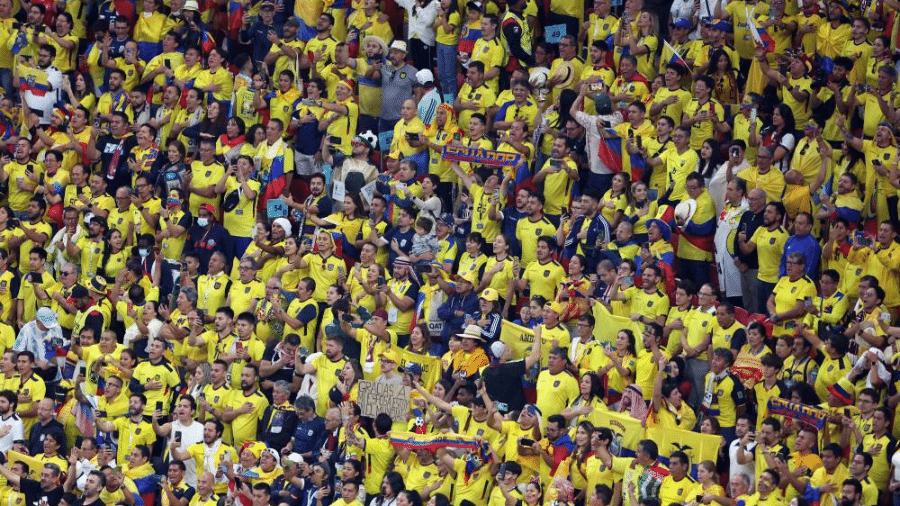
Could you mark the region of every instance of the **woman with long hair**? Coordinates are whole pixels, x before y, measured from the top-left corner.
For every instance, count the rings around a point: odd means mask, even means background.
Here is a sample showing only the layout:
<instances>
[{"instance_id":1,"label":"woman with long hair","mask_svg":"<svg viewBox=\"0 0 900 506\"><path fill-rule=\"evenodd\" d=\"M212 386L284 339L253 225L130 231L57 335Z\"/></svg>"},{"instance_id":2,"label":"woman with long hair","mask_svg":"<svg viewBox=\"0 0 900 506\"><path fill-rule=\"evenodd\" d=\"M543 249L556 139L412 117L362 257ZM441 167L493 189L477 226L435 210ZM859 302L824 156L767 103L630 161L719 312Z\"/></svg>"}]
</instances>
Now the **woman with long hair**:
<instances>
[{"instance_id":1,"label":"woman with long hair","mask_svg":"<svg viewBox=\"0 0 900 506\"><path fill-rule=\"evenodd\" d=\"M184 189L184 177L188 169L185 162L185 158L187 155L186 147L180 140L174 139L170 139L166 146L166 161L160 170L156 183L156 189L157 197L162 198L166 198L173 189Z\"/></svg>"},{"instance_id":2,"label":"woman with long hair","mask_svg":"<svg viewBox=\"0 0 900 506\"><path fill-rule=\"evenodd\" d=\"M228 119L225 127L225 131L217 138L216 152L218 156L223 157L228 164L239 155L245 142L245 122L239 117L235 116Z\"/></svg>"},{"instance_id":3,"label":"woman with long hair","mask_svg":"<svg viewBox=\"0 0 900 506\"><path fill-rule=\"evenodd\" d=\"M130 256L130 248L126 248L126 240L122 233L116 229L110 229L107 234L105 247L102 261L104 277L110 282L114 281L117 275L124 270L126 266L126 262Z\"/></svg>"},{"instance_id":4,"label":"woman with long hair","mask_svg":"<svg viewBox=\"0 0 900 506\"><path fill-rule=\"evenodd\" d=\"M147 358L150 343L158 337L163 326L163 322L159 317L157 310L159 306L155 301L147 301L144 305L142 314L140 318L134 318L134 322L127 328L123 340L126 347L120 360L124 365L125 361L125 351L133 350L137 357ZM135 360L134 367L138 364Z\"/></svg>"},{"instance_id":5,"label":"woman with long hair","mask_svg":"<svg viewBox=\"0 0 900 506\"><path fill-rule=\"evenodd\" d=\"M868 61L866 68L866 84L874 88L878 88L878 72L882 67L887 66L893 68L895 65L891 48L891 41L889 36L881 35L875 38L872 42L872 53Z\"/></svg>"},{"instance_id":6,"label":"woman with long hair","mask_svg":"<svg viewBox=\"0 0 900 506\"><path fill-rule=\"evenodd\" d=\"M793 110L787 105L781 103L776 105L772 115L772 124L761 131L761 146L770 148L773 152L772 165L783 173L787 171L790 165L790 155L796 145L795 132L796 128Z\"/></svg>"},{"instance_id":7,"label":"woman with long hair","mask_svg":"<svg viewBox=\"0 0 900 506\"><path fill-rule=\"evenodd\" d=\"M299 261L304 254L301 250L301 243L300 239L294 236L285 237L284 244L284 255L276 259L276 269L273 277L280 278L281 288L288 302L291 302L295 296L297 286L302 277L304 271L299 266Z\"/></svg>"},{"instance_id":8,"label":"woman with long hair","mask_svg":"<svg viewBox=\"0 0 900 506\"><path fill-rule=\"evenodd\" d=\"M600 202L600 212L609 224L611 230L615 230L624 215L625 210L630 203L630 181L626 174L622 173L613 175L611 187L603 196Z\"/></svg>"},{"instance_id":9,"label":"woman with long hair","mask_svg":"<svg viewBox=\"0 0 900 506\"><path fill-rule=\"evenodd\" d=\"M655 78L657 70L653 62L660 45L659 36L659 19L656 13L648 10L644 10L637 14L635 21L638 33L632 33L630 23L620 23L621 29L615 33L614 42L617 48L629 48L629 54L636 56L637 61L637 71L650 81Z\"/></svg>"},{"instance_id":10,"label":"woman with long hair","mask_svg":"<svg viewBox=\"0 0 900 506\"><path fill-rule=\"evenodd\" d=\"M499 233L493 241L493 256L489 257L484 266L484 272L480 282L475 289L478 294L486 288L493 288L500 296L501 314L508 314L514 288L515 270L518 260L511 256L511 241L506 235Z\"/></svg>"},{"instance_id":11,"label":"woman with long hair","mask_svg":"<svg viewBox=\"0 0 900 506\"><path fill-rule=\"evenodd\" d=\"M199 139L213 139L218 143L219 137L226 133L228 120L224 105L221 101L211 100L207 106L205 116L195 125L189 127L184 130L183 135L192 139L196 139L199 144Z\"/></svg>"},{"instance_id":12,"label":"woman with long hair","mask_svg":"<svg viewBox=\"0 0 900 506\"><path fill-rule=\"evenodd\" d=\"M720 163L720 142L714 138L709 138L704 141L700 151L700 160L696 171L700 173L703 177L706 185L709 186L710 180L716 172Z\"/></svg>"},{"instance_id":13,"label":"woman with long hair","mask_svg":"<svg viewBox=\"0 0 900 506\"><path fill-rule=\"evenodd\" d=\"M614 350L606 350L606 354L609 359L608 363L599 369L598 374L607 377L607 390L606 401L609 406L617 405L621 398L626 386L632 382L635 376L636 364L636 339L634 333L629 329L623 329L617 333Z\"/></svg>"},{"instance_id":14,"label":"woman with long hair","mask_svg":"<svg viewBox=\"0 0 900 506\"><path fill-rule=\"evenodd\" d=\"M676 378L668 378L673 370L673 366L677 366L674 362L670 362L662 356L658 363L658 372L654 384L654 388L651 403L651 409L657 421L658 427L679 428L686 430L692 430L696 424L696 415L692 407L688 405L679 386Z\"/></svg>"},{"instance_id":15,"label":"woman with long hair","mask_svg":"<svg viewBox=\"0 0 900 506\"><path fill-rule=\"evenodd\" d=\"M401 474L395 471L389 471L384 476L382 482L381 493L374 498L371 505L378 506L397 506L397 495L404 490L404 482Z\"/></svg>"},{"instance_id":16,"label":"woman with long hair","mask_svg":"<svg viewBox=\"0 0 900 506\"><path fill-rule=\"evenodd\" d=\"M283 218L278 218L271 223L268 228L269 234L264 237L258 234L254 240L245 251L245 255L249 255L254 245L259 256L256 264L259 270L258 277L261 279L269 279L274 273L279 260L284 254L284 242L287 237L291 235L292 227L289 221Z\"/></svg>"},{"instance_id":17,"label":"woman with long hair","mask_svg":"<svg viewBox=\"0 0 900 506\"><path fill-rule=\"evenodd\" d=\"M560 463L556 476L568 477L574 489L574 503L583 504L587 490L587 484L591 481L588 477L587 459L595 454L591 447L591 438L595 425L587 421L580 421L577 426L574 439L575 447L568 457Z\"/></svg>"},{"instance_id":18,"label":"woman with long hair","mask_svg":"<svg viewBox=\"0 0 900 506\"><path fill-rule=\"evenodd\" d=\"M432 348L430 340L430 332L426 323L418 323L412 330L410 334L410 339L406 350L419 355L425 355L438 356L432 353Z\"/></svg>"},{"instance_id":19,"label":"woman with long hair","mask_svg":"<svg viewBox=\"0 0 900 506\"><path fill-rule=\"evenodd\" d=\"M571 258L567 267L567 274L560 284L557 295L557 301L563 305L564 313L560 315L560 321L572 325L573 321L589 311L589 297L592 292L591 282L586 273L586 257L580 254L575 254Z\"/></svg>"},{"instance_id":20,"label":"woman with long hair","mask_svg":"<svg viewBox=\"0 0 900 506\"><path fill-rule=\"evenodd\" d=\"M357 359L351 359L346 362L338 375L338 380L332 388L329 394L332 403L338 394L341 400L334 405L339 405L344 402L357 402L358 398L358 389L359 381L363 379L363 374L362 367ZM337 391L337 394L332 393Z\"/></svg>"},{"instance_id":21,"label":"woman with long hair","mask_svg":"<svg viewBox=\"0 0 900 506\"><path fill-rule=\"evenodd\" d=\"M685 506L698 506L702 504L722 503L732 501L725 492L724 488L719 484L715 461L705 460L698 465L696 484L686 496L694 499L685 503Z\"/></svg>"},{"instance_id":22,"label":"woman with long hair","mask_svg":"<svg viewBox=\"0 0 900 506\"><path fill-rule=\"evenodd\" d=\"M707 70L707 74L713 79L714 83L712 95L716 100L723 104L733 104L738 102L738 97L737 70L732 67L732 63L728 54L722 49L715 49L710 57L710 64Z\"/></svg>"},{"instance_id":23,"label":"woman with long hair","mask_svg":"<svg viewBox=\"0 0 900 506\"><path fill-rule=\"evenodd\" d=\"M658 205L657 201L649 199L648 185L642 181L636 181L631 187L632 196L631 201L624 211L622 218L632 224L633 230L633 239L639 244L647 243L647 221L656 217Z\"/></svg>"},{"instance_id":24,"label":"woman with long hair","mask_svg":"<svg viewBox=\"0 0 900 506\"><path fill-rule=\"evenodd\" d=\"M62 79L62 90L65 91L67 100L69 104L73 109L79 106L83 106L90 111L94 110L97 100L97 91L90 73L85 73L77 72L71 81L67 78Z\"/></svg>"},{"instance_id":25,"label":"woman with long hair","mask_svg":"<svg viewBox=\"0 0 900 506\"><path fill-rule=\"evenodd\" d=\"M603 401L604 395L602 379L593 371L589 371L582 374L579 383L579 394L561 414L569 421L569 428L584 423L594 423L598 421L596 413L600 411L606 411L609 409Z\"/></svg>"},{"instance_id":26,"label":"woman with long hair","mask_svg":"<svg viewBox=\"0 0 900 506\"><path fill-rule=\"evenodd\" d=\"M189 395L195 399L202 395L204 388L212 382L211 375L211 366L209 362L198 362L196 368L187 383L182 393L185 395Z\"/></svg>"}]
</instances>

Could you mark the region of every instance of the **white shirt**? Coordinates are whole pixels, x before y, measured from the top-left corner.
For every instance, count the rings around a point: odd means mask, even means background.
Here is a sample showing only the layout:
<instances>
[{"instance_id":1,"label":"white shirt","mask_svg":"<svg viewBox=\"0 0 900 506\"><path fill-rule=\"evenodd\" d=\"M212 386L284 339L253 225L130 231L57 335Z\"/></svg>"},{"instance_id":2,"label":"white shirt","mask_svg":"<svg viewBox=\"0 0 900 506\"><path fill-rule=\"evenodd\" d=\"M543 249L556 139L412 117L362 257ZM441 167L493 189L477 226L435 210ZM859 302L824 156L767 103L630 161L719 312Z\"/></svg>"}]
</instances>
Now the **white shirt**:
<instances>
[{"instance_id":1,"label":"white shirt","mask_svg":"<svg viewBox=\"0 0 900 506\"><path fill-rule=\"evenodd\" d=\"M42 96L34 94L31 90L23 92L23 99L29 107L41 112L40 124L45 125L50 124L51 117L55 103L59 100L59 91L61 87L63 78L60 70L52 65L42 70L47 74L47 82L49 86L49 91Z\"/></svg>"},{"instance_id":2,"label":"white shirt","mask_svg":"<svg viewBox=\"0 0 900 506\"><path fill-rule=\"evenodd\" d=\"M432 0L424 7L419 6L417 0L398 0L397 3L409 12L408 40L415 38L429 46L434 46L436 41L435 37L434 22L440 7L440 0Z\"/></svg>"},{"instance_id":3,"label":"white shirt","mask_svg":"<svg viewBox=\"0 0 900 506\"><path fill-rule=\"evenodd\" d=\"M597 120L598 116L590 115L582 111L578 111L575 116L575 120L585 128L586 136L586 148L588 160L590 161L590 171L595 174L610 174L614 173L599 159L598 153L599 143L603 141L600 136L597 125ZM609 122L611 128L623 122L621 113L617 111L610 115L600 116L600 118Z\"/></svg>"},{"instance_id":4,"label":"white shirt","mask_svg":"<svg viewBox=\"0 0 900 506\"><path fill-rule=\"evenodd\" d=\"M737 460L737 452L741 445L740 439L736 439L730 443L728 451L730 463L729 470L729 480L735 476L741 474L748 476L751 484L751 493L756 482L755 475L755 464L752 460L746 464L739 464ZM746 449L752 454L757 443L751 443Z\"/></svg>"},{"instance_id":5,"label":"white shirt","mask_svg":"<svg viewBox=\"0 0 900 506\"><path fill-rule=\"evenodd\" d=\"M5 427L10 427L9 432L4 436L0 437L0 452L5 453L13 447L13 441L24 439L24 431L22 422L20 418L17 414L13 413L10 417L4 419L0 418L0 429L5 429Z\"/></svg>"},{"instance_id":6,"label":"white shirt","mask_svg":"<svg viewBox=\"0 0 900 506\"><path fill-rule=\"evenodd\" d=\"M171 432L167 444L171 443L173 437L176 432L181 432L182 448L187 448L194 444L203 443L203 436L204 428L203 424L193 419L191 424L186 426L176 419L171 424ZM186 468L184 479L189 486L196 488L197 484L197 479L196 464L193 458L184 461Z\"/></svg>"}]
</instances>

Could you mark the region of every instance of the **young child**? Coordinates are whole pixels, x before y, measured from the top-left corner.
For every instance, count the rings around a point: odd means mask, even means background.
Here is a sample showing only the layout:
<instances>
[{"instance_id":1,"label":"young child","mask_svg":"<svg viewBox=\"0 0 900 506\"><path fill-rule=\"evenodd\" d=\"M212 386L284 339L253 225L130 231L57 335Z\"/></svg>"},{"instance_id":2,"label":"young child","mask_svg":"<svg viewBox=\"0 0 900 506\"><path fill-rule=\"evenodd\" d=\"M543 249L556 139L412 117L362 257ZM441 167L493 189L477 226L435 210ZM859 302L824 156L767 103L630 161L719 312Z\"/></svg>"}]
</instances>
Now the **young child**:
<instances>
[{"instance_id":1,"label":"young child","mask_svg":"<svg viewBox=\"0 0 900 506\"><path fill-rule=\"evenodd\" d=\"M434 233L434 222L430 219L425 217L421 217L416 221L412 247L408 256L412 264L432 261L440 250L440 244Z\"/></svg>"}]
</instances>

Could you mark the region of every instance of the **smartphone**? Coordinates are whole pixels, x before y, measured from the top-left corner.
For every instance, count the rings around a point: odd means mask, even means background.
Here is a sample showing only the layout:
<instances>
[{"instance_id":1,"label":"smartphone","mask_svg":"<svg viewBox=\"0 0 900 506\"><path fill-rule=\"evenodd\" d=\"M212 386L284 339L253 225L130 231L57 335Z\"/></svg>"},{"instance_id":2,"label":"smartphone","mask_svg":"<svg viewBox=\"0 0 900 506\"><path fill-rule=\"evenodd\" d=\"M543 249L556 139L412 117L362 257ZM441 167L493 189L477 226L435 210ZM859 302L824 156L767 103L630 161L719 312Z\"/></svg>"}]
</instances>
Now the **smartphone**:
<instances>
[{"instance_id":1,"label":"smartphone","mask_svg":"<svg viewBox=\"0 0 900 506\"><path fill-rule=\"evenodd\" d=\"M594 82L596 83L591 83L589 86L590 91L603 91L604 87L604 83L600 82Z\"/></svg>"},{"instance_id":2,"label":"smartphone","mask_svg":"<svg viewBox=\"0 0 900 506\"><path fill-rule=\"evenodd\" d=\"M341 317L342 321L349 323L353 322L353 318L351 314L349 313L343 313Z\"/></svg>"},{"instance_id":3,"label":"smartphone","mask_svg":"<svg viewBox=\"0 0 900 506\"><path fill-rule=\"evenodd\" d=\"M378 221L378 213L374 212L370 212L369 214L370 220L374 222L377 221Z\"/></svg>"},{"instance_id":4,"label":"smartphone","mask_svg":"<svg viewBox=\"0 0 900 506\"><path fill-rule=\"evenodd\" d=\"M378 286L382 286L386 285L386 279L383 277L385 276L379 276L377 280L377 284Z\"/></svg>"},{"instance_id":5,"label":"smartphone","mask_svg":"<svg viewBox=\"0 0 900 506\"><path fill-rule=\"evenodd\" d=\"M865 232L860 230L858 230L854 232L854 240L859 244L863 244L863 242L865 238Z\"/></svg>"},{"instance_id":6,"label":"smartphone","mask_svg":"<svg viewBox=\"0 0 900 506\"><path fill-rule=\"evenodd\" d=\"M104 410L98 410L98 414L101 418L105 418L108 416L108 412Z\"/></svg>"},{"instance_id":7,"label":"smartphone","mask_svg":"<svg viewBox=\"0 0 900 506\"><path fill-rule=\"evenodd\" d=\"M242 352L243 348L243 343L239 342L237 342L236 345L236 351L238 352Z\"/></svg>"},{"instance_id":8,"label":"smartphone","mask_svg":"<svg viewBox=\"0 0 900 506\"><path fill-rule=\"evenodd\" d=\"M638 148L642 148L642 136L637 136L636 139Z\"/></svg>"},{"instance_id":9,"label":"smartphone","mask_svg":"<svg viewBox=\"0 0 900 506\"><path fill-rule=\"evenodd\" d=\"M162 411L163 409L163 401L157 401L155 407L157 411Z\"/></svg>"},{"instance_id":10,"label":"smartphone","mask_svg":"<svg viewBox=\"0 0 900 506\"><path fill-rule=\"evenodd\" d=\"M164 60L164 65L167 69L171 69L171 62L169 59L165 59L167 60Z\"/></svg>"},{"instance_id":11,"label":"smartphone","mask_svg":"<svg viewBox=\"0 0 900 506\"><path fill-rule=\"evenodd\" d=\"M329 140L330 144L334 145L338 145L341 144L341 137L335 136L331 135L333 136L329 136Z\"/></svg>"},{"instance_id":12,"label":"smartphone","mask_svg":"<svg viewBox=\"0 0 900 506\"><path fill-rule=\"evenodd\" d=\"M175 431L174 434L174 441L180 443L182 442L182 432L180 431Z\"/></svg>"},{"instance_id":13,"label":"smartphone","mask_svg":"<svg viewBox=\"0 0 900 506\"><path fill-rule=\"evenodd\" d=\"M409 141L414 141L418 140L418 134L414 133L406 133L405 136L406 140Z\"/></svg>"},{"instance_id":14,"label":"smartphone","mask_svg":"<svg viewBox=\"0 0 900 506\"><path fill-rule=\"evenodd\" d=\"M533 445L535 441L532 439L526 438L522 438L519 443L523 446L529 447Z\"/></svg>"},{"instance_id":15,"label":"smartphone","mask_svg":"<svg viewBox=\"0 0 900 506\"><path fill-rule=\"evenodd\" d=\"M634 280L633 276L625 276L620 283L620 285L624 288L629 288L633 286L634 286Z\"/></svg>"},{"instance_id":16,"label":"smartphone","mask_svg":"<svg viewBox=\"0 0 900 506\"><path fill-rule=\"evenodd\" d=\"M502 479L505 477L506 467L506 462L505 462L501 464L500 465L498 469L498 473L497 473L499 478Z\"/></svg>"},{"instance_id":17,"label":"smartphone","mask_svg":"<svg viewBox=\"0 0 900 506\"><path fill-rule=\"evenodd\" d=\"M804 299L804 306L807 308L812 308L813 306L813 301L812 297L808 296L807 295Z\"/></svg>"},{"instance_id":18,"label":"smartphone","mask_svg":"<svg viewBox=\"0 0 900 506\"><path fill-rule=\"evenodd\" d=\"M658 199L659 193L659 189L648 189L648 200L653 201L659 200Z\"/></svg>"}]
</instances>

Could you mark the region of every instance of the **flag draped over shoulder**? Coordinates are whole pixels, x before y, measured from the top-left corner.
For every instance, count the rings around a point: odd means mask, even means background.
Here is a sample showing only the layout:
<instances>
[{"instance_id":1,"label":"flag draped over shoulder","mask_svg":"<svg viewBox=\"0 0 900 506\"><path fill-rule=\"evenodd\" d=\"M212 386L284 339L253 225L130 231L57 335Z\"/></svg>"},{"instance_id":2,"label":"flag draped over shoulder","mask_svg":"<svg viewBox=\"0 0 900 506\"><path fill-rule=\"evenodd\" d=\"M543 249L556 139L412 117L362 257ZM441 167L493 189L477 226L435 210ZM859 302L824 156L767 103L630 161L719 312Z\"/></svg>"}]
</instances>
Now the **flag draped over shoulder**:
<instances>
[{"instance_id":1,"label":"flag draped over shoulder","mask_svg":"<svg viewBox=\"0 0 900 506\"><path fill-rule=\"evenodd\" d=\"M529 354L534 342L535 335L533 330L523 327L503 319L500 339L503 343L511 347L514 360L518 360L523 358Z\"/></svg>"},{"instance_id":2,"label":"flag draped over shoulder","mask_svg":"<svg viewBox=\"0 0 900 506\"><path fill-rule=\"evenodd\" d=\"M637 337L642 334L644 326L627 318L616 316L609 312L603 304L598 303L593 306L593 315L596 321L594 329L594 337L601 343L614 347L616 336L619 331L625 329L631 329Z\"/></svg>"},{"instance_id":3,"label":"flag draped over shoulder","mask_svg":"<svg viewBox=\"0 0 900 506\"><path fill-rule=\"evenodd\" d=\"M696 480L698 464L705 460L716 461L721 440L721 435L702 434L681 429L668 427L654 427L646 430L646 438L655 441L659 450L659 459L668 466L668 456L677 451L682 451L689 457L691 468L691 474Z\"/></svg>"},{"instance_id":4,"label":"flag draped over shoulder","mask_svg":"<svg viewBox=\"0 0 900 506\"><path fill-rule=\"evenodd\" d=\"M747 18L748 28L750 33L757 45L764 45L767 53L772 53L775 49L775 42L771 35L769 35L764 27L758 27L752 16Z\"/></svg>"},{"instance_id":5,"label":"flag draped over shoulder","mask_svg":"<svg viewBox=\"0 0 900 506\"><path fill-rule=\"evenodd\" d=\"M601 138L598 148L598 156L603 163L611 170L615 173L625 172L631 175L632 182L640 180L646 167L646 163L641 155L636 154L628 155L625 142L620 136L619 132L613 129L609 128L605 130L609 137Z\"/></svg>"}]
</instances>

